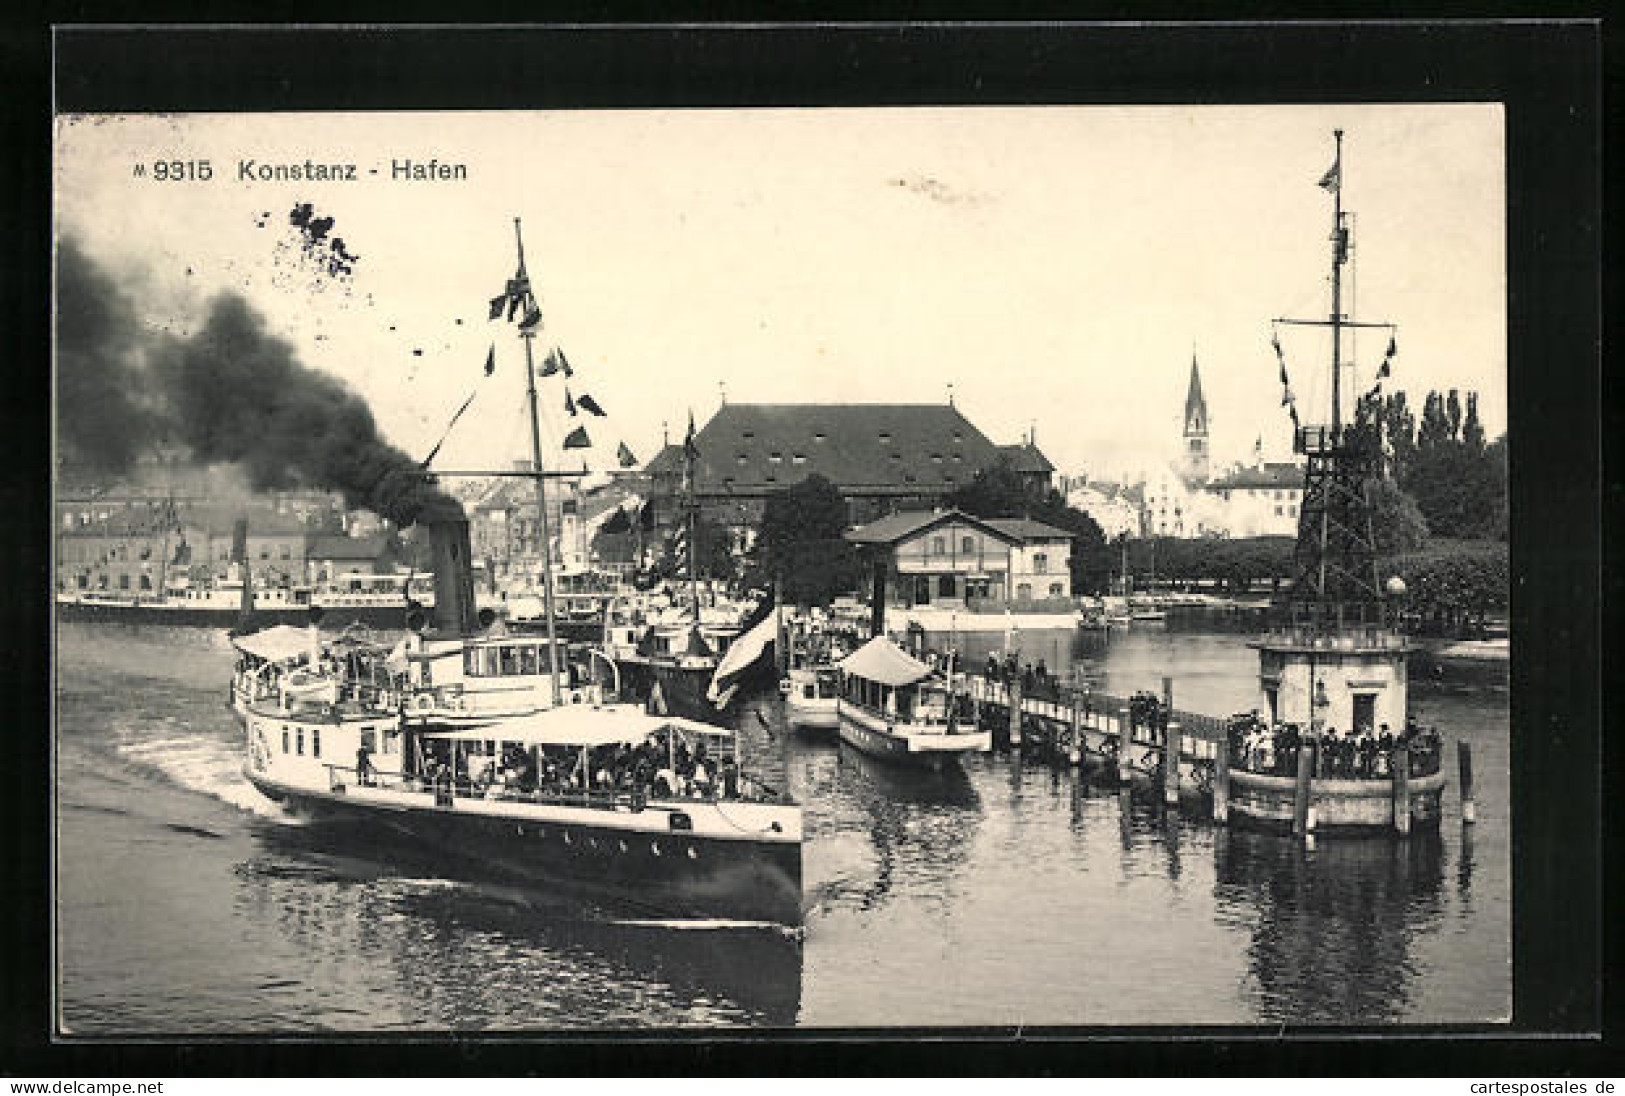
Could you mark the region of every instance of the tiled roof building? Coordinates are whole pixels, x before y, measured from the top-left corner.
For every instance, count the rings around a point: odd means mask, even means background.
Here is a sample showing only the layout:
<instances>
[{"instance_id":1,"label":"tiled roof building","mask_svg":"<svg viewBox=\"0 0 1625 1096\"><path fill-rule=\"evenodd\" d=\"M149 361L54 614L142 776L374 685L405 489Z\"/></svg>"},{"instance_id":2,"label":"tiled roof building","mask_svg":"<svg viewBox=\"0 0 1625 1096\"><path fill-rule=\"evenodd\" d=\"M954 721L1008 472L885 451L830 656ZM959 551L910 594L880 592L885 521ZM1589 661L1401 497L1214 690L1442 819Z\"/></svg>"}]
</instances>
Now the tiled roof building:
<instances>
[{"instance_id":1,"label":"tiled roof building","mask_svg":"<svg viewBox=\"0 0 1625 1096\"><path fill-rule=\"evenodd\" d=\"M696 433L694 470L696 498L709 519L736 526L754 525L768 496L815 473L832 481L851 504L850 520L858 524L899 509L927 509L998 461L1001 451L952 404L726 404ZM660 521L670 521L684 472L683 445L670 443L647 466Z\"/></svg>"}]
</instances>

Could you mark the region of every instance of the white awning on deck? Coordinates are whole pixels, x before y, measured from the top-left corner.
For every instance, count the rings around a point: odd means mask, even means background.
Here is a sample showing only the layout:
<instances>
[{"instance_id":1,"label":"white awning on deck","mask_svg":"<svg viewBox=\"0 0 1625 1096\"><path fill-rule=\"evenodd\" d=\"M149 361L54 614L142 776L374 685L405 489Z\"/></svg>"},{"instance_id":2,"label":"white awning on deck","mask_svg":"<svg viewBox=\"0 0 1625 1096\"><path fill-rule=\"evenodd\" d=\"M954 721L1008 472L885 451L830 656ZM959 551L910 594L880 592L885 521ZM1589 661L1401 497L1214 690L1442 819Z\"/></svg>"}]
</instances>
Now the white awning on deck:
<instances>
[{"instance_id":1,"label":"white awning on deck","mask_svg":"<svg viewBox=\"0 0 1625 1096\"><path fill-rule=\"evenodd\" d=\"M567 705L528 715L501 720L479 726L442 732L426 731L425 737L453 741L497 741L524 745L599 746L623 744L634 745L664 728L672 728L690 737L700 735L732 737L731 729L680 717L652 715L635 705L592 707L584 705Z\"/></svg>"},{"instance_id":2,"label":"white awning on deck","mask_svg":"<svg viewBox=\"0 0 1625 1096\"><path fill-rule=\"evenodd\" d=\"M291 661L307 655L312 646L309 629L290 625L279 625L247 635L234 637L230 641L240 651L269 662Z\"/></svg>"},{"instance_id":3,"label":"white awning on deck","mask_svg":"<svg viewBox=\"0 0 1625 1096\"><path fill-rule=\"evenodd\" d=\"M884 636L875 636L855 652L838 663L839 668L848 674L894 688L913 684L934 674L931 667L915 659Z\"/></svg>"}]
</instances>

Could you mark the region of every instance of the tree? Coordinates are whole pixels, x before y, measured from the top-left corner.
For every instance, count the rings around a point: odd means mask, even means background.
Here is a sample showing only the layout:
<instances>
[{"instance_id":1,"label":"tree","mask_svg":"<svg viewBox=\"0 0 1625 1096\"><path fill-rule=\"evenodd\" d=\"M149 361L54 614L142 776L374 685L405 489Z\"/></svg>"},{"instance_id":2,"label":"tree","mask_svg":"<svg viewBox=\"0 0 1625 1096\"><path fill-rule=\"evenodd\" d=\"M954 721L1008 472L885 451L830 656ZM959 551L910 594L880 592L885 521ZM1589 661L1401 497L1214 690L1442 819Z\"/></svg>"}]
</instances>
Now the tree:
<instances>
[{"instance_id":1,"label":"tree","mask_svg":"<svg viewBox=\"0 0 1625 1096\"><path fill-rule=\"evenodd\" d=\"M1373 538L1378 555L1383 556L1418 550L1427 543L1429 532L1427 523L1415 500L1390 479L1380 478L1371 482L1368 489Z\"/></svg>"},{"instance_id":2,"label":"tree","mask_svg":"<svg viewBox=\"0 0 1625 1096\"><path fill-rule=\"evenodd\" d=\"M834 597L852 589L857 584L859 565L856 550L843 536L847 527L848 505L838 488L827 478L813 473L798 483L774 493L767 499L750 558L750 571L754 584L771 585L777 580L786 603L826 606Z\"/></svg>"}]
</instances>

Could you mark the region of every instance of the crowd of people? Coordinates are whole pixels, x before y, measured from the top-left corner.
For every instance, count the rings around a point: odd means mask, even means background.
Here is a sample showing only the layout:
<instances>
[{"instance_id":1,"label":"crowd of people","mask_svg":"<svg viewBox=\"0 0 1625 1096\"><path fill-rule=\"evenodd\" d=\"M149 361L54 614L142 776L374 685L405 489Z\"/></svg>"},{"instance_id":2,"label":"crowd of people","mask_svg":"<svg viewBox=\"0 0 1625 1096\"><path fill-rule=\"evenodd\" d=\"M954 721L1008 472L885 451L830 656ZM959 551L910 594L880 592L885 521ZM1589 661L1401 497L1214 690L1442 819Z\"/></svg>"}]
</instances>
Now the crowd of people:
<instances>
[{"instance_id":1,"label":"crowd of people","mask_svg":"<svg viewBox=\"0 0 1625 1096\"><path fill-rule=\"evenodd\" d=\"M691 748L680 736L669 742L658 732L635 745L617 744L586 748L550 745L527 748L507 744L497 753L484 753L477 743L470 750L454 749L443 743L427 742L421 767L425 784L469 796L595 796L611 799L629 797L635 802L658 798L749 798L750 792L732 755L713 759L702 739Z\"/></svg>"},{"instance_id":2,"label":"crowd of people","mask_svg":"<svg viewBox=\"0 0 1625 1096\"><path fill-rule=\"evenodd\" d=\"M1231 766L1252 772L1284 776L1296 776L1300 751L1310 742L1316 747L1314 777L1326 779L1391 779L1397 757L1408 758L1410 776L1431 775L1439 770L1443 747L1435 729L1422 727L1411 717L1397 735L1385 724L1373 730L1348 731L1329 726L1314 734L1291 722L1270 726L1256 712L1231 717L1227 727Z\"/></svg>"},{"instance_id":3,"label":"crowd of people","mask_svg":"<svg viewBox=\"0 0 1625 1096\"><path fill-rule=\"evenodd\" d=\"M1042 657L1035 664L1021 662L1014 653L1007 653L1002 661L995 653L989 653L983 673L987 679L1008 685L1019 682L1023 695L1045 697L1054 699L1059 697L1060 682L1048 669Z\"/></svg>"}]
</instances>

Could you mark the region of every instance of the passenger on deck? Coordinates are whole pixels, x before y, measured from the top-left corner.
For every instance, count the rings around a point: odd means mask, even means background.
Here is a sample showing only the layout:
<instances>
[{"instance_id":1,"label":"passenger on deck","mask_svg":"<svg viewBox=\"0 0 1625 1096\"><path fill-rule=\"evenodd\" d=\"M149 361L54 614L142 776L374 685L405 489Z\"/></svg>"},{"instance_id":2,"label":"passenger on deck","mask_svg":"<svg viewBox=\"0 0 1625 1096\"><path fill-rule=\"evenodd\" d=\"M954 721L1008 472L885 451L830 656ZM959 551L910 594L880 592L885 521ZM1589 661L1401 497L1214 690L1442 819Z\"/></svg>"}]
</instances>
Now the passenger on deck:
<instances>
[{"instance_id":1,"label":"passenger on deck","mask_svg":"<svg viewBox=\"0 0 1625 1096\"><path fill-rule=\"evenodd\" d=\"M364 742L358 749L356 760L356 772L358 785L371 786L373 782L373 767L370 759L372 751Z\"/></svg>"}]
</instances>

